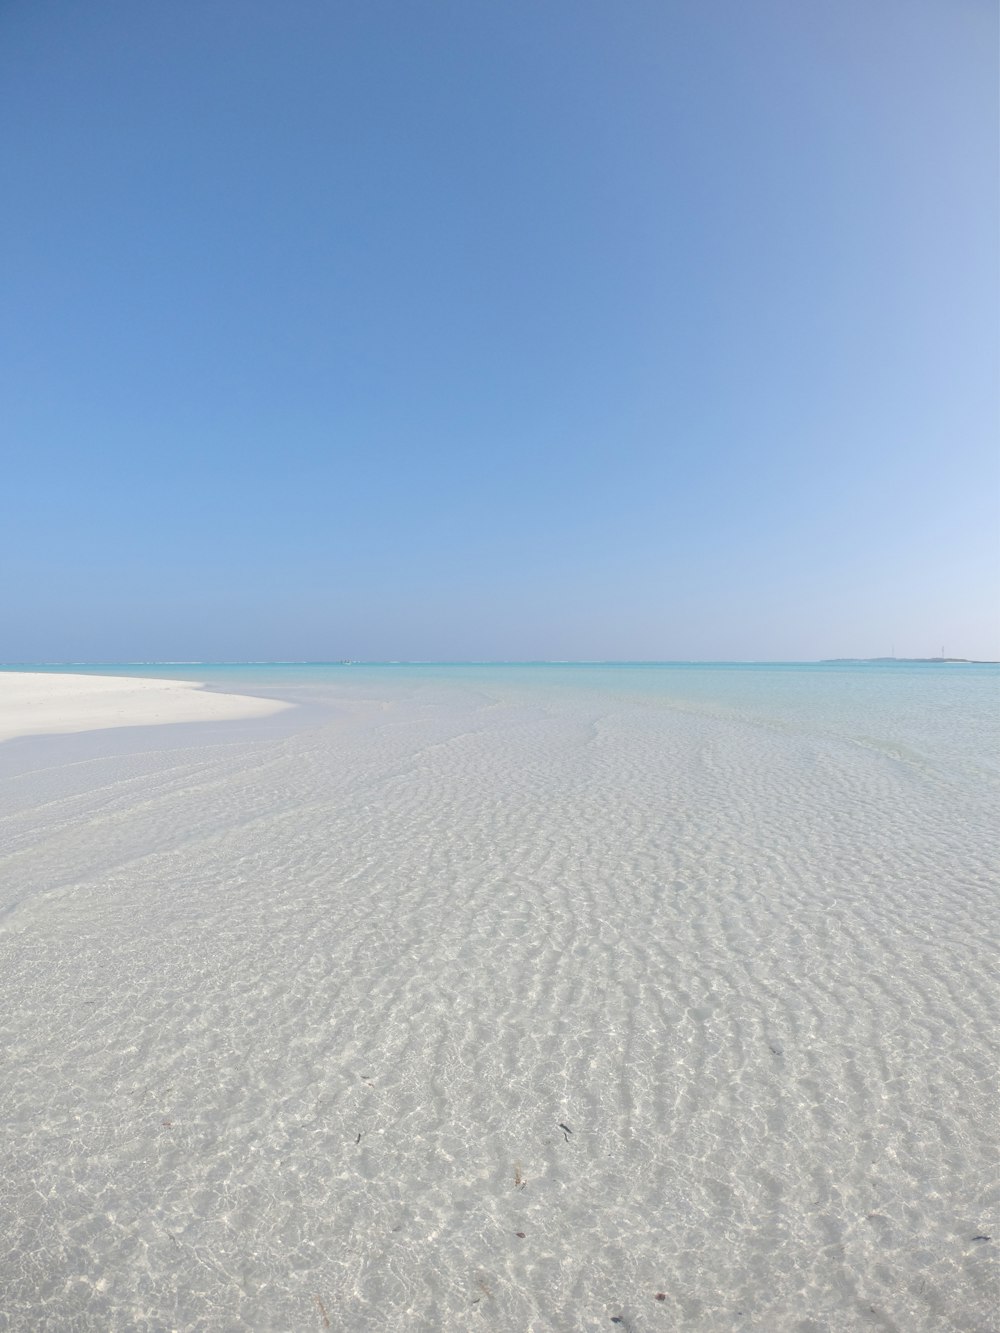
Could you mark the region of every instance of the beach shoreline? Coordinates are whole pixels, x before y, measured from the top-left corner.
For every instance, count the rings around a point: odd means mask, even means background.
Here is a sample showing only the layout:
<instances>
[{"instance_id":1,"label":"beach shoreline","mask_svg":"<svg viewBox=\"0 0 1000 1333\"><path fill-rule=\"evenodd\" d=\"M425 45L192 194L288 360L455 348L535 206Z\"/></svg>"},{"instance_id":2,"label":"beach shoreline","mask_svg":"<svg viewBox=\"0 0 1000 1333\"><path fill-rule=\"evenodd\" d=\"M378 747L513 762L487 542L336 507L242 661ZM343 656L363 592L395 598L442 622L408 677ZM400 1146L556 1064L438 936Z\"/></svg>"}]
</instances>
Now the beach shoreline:
<instances>
[{"instance_id":1,"label":"beach shoreline","mask_svg":"<svg viewBox=\"0 0 1000 1333\"><path fill-rule=\"evenodd\" d=\"M693 671L297 668L204 668L205 701L271 692L296 706L273 722L107 731L0 747L0 914L0 1118L4 1123L1 1305L11 1330L270 1329L519 1329L683 1328L694 1333L778 1333L885 1326L920 1333L992 1328L996 1250L994 932L996 669Z\"/></svg>"},{"instance_id":2,"label":"beach shoreline","mask_svg":"<svg viewBox=\"0 0 1000 1333\"><path fill-rule=\"evenodd\" d=\"M28 736L58 735L125 727L152 726L189 722L215 722L268 716L294 706L286 702L246 695L210 691L203 682L78 674L0 671L0 742Z\"/></svg>"}]
</instances>

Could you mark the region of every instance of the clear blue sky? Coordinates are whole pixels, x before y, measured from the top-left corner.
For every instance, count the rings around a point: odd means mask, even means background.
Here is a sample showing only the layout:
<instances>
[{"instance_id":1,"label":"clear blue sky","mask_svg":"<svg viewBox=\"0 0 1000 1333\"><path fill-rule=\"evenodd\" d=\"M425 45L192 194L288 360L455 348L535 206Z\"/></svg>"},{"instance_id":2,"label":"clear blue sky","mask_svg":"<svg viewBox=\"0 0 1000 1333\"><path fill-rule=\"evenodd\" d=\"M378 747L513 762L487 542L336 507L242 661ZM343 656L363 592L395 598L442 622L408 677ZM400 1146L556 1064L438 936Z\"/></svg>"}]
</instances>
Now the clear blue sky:
<instances>
[{"instance_id":1,"label":"clear blue sky","mask_svg":"<svg viewBox=\"0 0 1000 1333\"><path fill-rule=\"evenodd\" d=\"M8 1L0 10L3 488L0 660L392 658L808 658L833 655L1000 655L998 620L998 255L997 8L987 0L400 0Z\"/></svg>"}]
</instances>

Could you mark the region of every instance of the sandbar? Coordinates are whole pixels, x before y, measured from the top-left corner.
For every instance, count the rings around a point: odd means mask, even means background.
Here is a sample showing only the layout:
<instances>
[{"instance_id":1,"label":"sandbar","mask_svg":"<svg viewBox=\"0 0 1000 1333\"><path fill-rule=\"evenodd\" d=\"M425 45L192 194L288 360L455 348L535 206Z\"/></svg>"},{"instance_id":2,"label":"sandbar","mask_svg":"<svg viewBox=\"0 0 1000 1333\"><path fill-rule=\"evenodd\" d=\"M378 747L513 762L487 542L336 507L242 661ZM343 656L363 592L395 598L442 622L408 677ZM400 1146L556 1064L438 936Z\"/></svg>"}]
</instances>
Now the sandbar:
<instances>
[{"instance_id":1,"label":"sandbar","mask_svg":"<svg viewBox=\"0 0 1000 1333\"><path fill-rule=\"evenodd\" d=\"M202 682L47 672L0 672L0 742L22 736L63 734L112 728L159 725L183 722L212 722L263 717L293 706L285 702L245 695L206 691Z\"/></svg>"}]
</instances>

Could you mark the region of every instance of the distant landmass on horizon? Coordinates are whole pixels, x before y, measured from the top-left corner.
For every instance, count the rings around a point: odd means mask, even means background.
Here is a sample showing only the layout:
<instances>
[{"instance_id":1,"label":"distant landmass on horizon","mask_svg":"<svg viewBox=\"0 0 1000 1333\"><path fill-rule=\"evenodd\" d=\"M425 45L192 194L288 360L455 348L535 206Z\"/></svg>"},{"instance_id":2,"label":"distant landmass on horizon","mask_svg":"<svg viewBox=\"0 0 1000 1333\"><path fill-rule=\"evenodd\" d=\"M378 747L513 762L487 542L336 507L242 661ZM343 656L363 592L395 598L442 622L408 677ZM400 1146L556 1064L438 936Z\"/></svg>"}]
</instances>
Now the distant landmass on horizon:
<instances>
[{"instance_id":1,"label":"distant landmass on horizon","mask_svg":"<svg viewBox=\"0 0 1000 1333\"><path fill-rule=\"evenodd\" d=\"M957 657L938 657L902 658L889 656L885 657L863 658L847 657L831 659L821 659L821 663L863 663L882 664L886 663L923 664L942 664L946 663L967 664L1000 664L995 659L969 659Z\"/></svg>"}]
</instances>

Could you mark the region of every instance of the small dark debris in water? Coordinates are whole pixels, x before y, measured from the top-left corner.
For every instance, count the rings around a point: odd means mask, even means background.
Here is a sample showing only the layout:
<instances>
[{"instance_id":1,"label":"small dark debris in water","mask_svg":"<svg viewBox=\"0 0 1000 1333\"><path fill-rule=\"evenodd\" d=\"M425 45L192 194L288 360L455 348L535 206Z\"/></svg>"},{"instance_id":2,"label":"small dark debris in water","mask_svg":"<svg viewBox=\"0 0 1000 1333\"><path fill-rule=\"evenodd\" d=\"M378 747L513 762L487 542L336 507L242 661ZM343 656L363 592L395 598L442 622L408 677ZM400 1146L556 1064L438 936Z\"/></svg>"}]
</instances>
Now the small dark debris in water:
<instances>
[{"instance_id":1,"label":"small dark debris in water","mask_svg":"<svg viewBox=\"0 0 1000 1333\"><path fill-rule=\"evenodd\" d=\"M770 1044L769 1048L772 1053L777 1056L782 1056L783 1052L782 1048Z\"/></svg>"},{"instance_id":2,"label":"small dark debris in water","mask_svg":"<svg viewBox=\"0 0 1000 1333\"><path fill-rule=\"evenodd\" d=\"M560 1122L558 1127L564 1131L565 1133L570 1134L573 1132L566 1124Z\"/></svg>"},{"instance_id":3,"label":"small dark debris in water","mask_svg":"<svg viewBox=\"0 0 1000 1333\"><path fill-rule=\"evenodd\" d=\"M472 1299L471 1304L475 1304L479 1303L481 1299L480 1297L477 1297Z\"/></svg>"},{"instance_id":4,"label":"small dark debris in water","mask_svg":"<svg viewBox=\"0 0 1000 1333\"><path fill-rule=\"evenodd\" d=\"M655 1300L662 1302L666 1300L666 1294L662 1292L655 1293Z\"/></svg>"},{"instance_id":5,"label":"small dark debris in water","mask_svg":"<svg viewBox=\"0 0 1000 1333\"><path fill-rule=\"evenodd\" d=\"M519 1231L514 1233L516 1237L523 1239L527 1236L523 1231Z\"/></svg>"},{"instance_id":6,"label":"small dark debris in water","mask_svg":"<svg viewBox=\"0 0 1000 1333\"><path fill-rule=\"evenodd\" d=\"M355 1141L356 1145L360 1143L362 1136L363 1135L359 1132L357 1136Z\"/></svg>"},{"instance_id":7,"label":"small dark debris in water","mask_svg":"<svg viewBox=\"0 0 1000 1333\"><path fill-rule=\"evenodd\" d=\"M972 1242L986 1242L991 1240L991 1237L985 1234L977 1234L971 1238Z\"/></svg>"}]
</instances>

